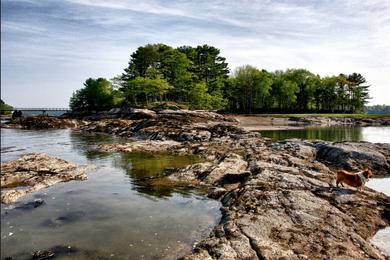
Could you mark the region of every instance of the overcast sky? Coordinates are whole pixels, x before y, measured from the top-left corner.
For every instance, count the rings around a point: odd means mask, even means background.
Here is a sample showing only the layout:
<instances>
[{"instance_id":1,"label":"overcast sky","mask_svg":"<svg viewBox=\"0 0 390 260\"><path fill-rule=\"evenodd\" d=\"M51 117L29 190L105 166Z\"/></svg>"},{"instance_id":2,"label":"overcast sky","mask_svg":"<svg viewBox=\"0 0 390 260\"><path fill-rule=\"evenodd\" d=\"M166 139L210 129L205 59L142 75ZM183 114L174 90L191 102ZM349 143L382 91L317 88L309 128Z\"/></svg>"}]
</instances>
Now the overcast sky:
<instances>
[{"instance_id":1,"label":"overcast sky","mask_svg":"<svg viewBox=\"0 0 390 260\"><path fill-rule=\"evenodd\" d=\"M322 76L356 72L363 74L371 86L371 104L390 104L390 0L354 0L270 1L266 0L248 1L177 0L173 1L157 0L1 0L1 98L11 105L22 107L67 107L70 96L74 90L81 88L88 77L102 77L111 78L121 73L127 65L130 55L137 47L150 43L163 43L173 46L209 44L219 48L222 56L226 57L232 71L239 65L250 64L269 71L291 68L305 68Z\"/></svg>"}]
</instances>

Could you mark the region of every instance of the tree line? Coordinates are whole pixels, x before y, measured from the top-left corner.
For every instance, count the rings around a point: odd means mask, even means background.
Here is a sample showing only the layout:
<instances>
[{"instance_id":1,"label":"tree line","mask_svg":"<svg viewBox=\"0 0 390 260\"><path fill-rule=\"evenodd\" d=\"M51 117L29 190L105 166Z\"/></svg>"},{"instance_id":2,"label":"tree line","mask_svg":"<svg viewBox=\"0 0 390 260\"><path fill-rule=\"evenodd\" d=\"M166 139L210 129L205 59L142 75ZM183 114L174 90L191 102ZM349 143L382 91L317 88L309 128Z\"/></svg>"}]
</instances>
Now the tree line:
<instances>
[{"instance_id":1,"label":"tree line","mask_svg":"<svg viewBox=\"0 0 390 260\"><path fill-rule=\"evenodd\" d=\"M335 76L321 77L305 69L290 69L271 72L248 65L240 66L231 73L225 58L220 55L220 50L212 46L206 45L193 47L189 46L183 46L176 48L161 43L142 46L132 53L128 64L122 74L110 80L102 78L95 79L89 78L84 84L84 88L77 90L70 99L70 108L75 111L94 111L105 110L115 107L127 106L134 107L149 107L166 102L172 102L191 109L211 109L242 113L273 112L331 112L354 113L363 111L365 104L369 98L368 89L365 78L360 73L342 74Z\"/></svg>"},{"instance_id":2,"label":"tree line","mask_svg":"<svg viewBox=\"0 0 390 260\"><path fill-rule=\"evenodd\" d=\"M390 106L386 105L382 104L384 105L380 105L366 106L366 112L369 114L386 114L390 115Z\"/></svg>"}]
</instances>

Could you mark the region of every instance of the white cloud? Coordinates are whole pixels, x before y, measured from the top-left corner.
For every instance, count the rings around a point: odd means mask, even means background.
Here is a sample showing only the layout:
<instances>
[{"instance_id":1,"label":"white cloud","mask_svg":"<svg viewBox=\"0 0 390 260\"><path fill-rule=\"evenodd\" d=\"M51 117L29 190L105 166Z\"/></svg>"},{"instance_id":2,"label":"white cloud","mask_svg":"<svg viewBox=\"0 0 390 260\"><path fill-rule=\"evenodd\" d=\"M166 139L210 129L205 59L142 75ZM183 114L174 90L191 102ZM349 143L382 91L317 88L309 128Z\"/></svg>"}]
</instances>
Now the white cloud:
<instances>
[{"instance_id":1,"label":"white cloud","mask_svg":"<svg viewBox=\"0 0 390 260\"><path fill-rule=\"evenodd\" d=\"M333 0L321 1L308 0L296 1L239 1L227 0L210 1L202 0L194 1L178 0L174 1L152 0L139 1L131 0L67 0L15 1L5 0L2 15L2 64L6 69L11 63L14 70L22 70L20 63L38 64L43 71L46 64L66 64L67 74L77 73L77 80L94 75L109 77L119 74L126 65L130 54L139 46L147 43L162 42L173 46L207 44L219 47L232 68L245 64L250 64L270 70L303 67L321 75L357 72L361 72L372 86L373 103L390 103L390 51L390 1L385 0L361 1L355 0L337 1ZM45 72L34 71L37 82L47 80L55 82L63 87L54 76L49 78ZM6 9L9 4L15 2L19 4L34 4L35 8L27 9L20 8ZM9 92L16 81L10 76L6 74L5 94ZM76 88L82 84L67 78L66 87ZM66 106L68 97L61 101ZM84 66L81 75L79 65Z\"/></svg>"}]
</instances>

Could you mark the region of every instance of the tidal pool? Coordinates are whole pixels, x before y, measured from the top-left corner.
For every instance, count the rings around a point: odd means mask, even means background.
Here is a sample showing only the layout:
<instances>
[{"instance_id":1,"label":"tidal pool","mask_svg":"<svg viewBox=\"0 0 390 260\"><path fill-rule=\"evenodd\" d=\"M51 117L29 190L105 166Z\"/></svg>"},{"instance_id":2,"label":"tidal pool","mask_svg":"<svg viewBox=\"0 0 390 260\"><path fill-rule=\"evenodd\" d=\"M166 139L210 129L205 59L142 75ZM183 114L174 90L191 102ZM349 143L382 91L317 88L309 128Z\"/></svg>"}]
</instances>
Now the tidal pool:
<instances>
[{"instance_id":1,"label":"tidal pool","mask_svg":"<svg viewBox=\"0 0 390 260\"><path fill-rule=\"evenodd\" d=\"M37 250L52 249L60 259L150 259L161 258L174 259L190 252L193 245L202 238L207 236L220 219L219 202L206 198L202 191L176 186L160 177L165 169L182 167L200 160L196 157L184 156L108 153L95 152L96 145L101 143L122 142L123 140L104 135L81 133L69 130L34 131L26 130L1 129L1 160L6 161L19 158L21 154L32 152L43 152L79 164L95 164L97 169L89 173L87 181L74 181L58 184L29 195L14 205L1 205L1 258L10 257L14 259L31 259L31 253ZM30 203L36 199L44 199L44 204L36 208Z\"/></svg>"}]
</instances>

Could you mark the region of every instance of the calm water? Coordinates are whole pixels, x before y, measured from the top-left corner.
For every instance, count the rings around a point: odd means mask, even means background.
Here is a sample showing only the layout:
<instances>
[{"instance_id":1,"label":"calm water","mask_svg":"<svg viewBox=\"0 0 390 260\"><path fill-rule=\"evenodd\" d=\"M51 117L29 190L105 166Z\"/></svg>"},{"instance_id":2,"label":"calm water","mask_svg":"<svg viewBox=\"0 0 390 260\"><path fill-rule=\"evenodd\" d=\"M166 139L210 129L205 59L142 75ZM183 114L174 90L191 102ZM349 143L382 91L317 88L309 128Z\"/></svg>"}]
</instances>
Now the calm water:
<instances>
[{"instance_id":1,"label":"calm water","mask_svg":"<svg viewBox=\"0 0 390 260\"><path fill-rule=\"evenodd\" d=\"M280 140L292 138L311 139L316 139L330 141L366 141L376 143L390 143L390 127L365 127L343 126L335 126L331 127L309 127L304 129L284 130L272 130L260 131L262 136L271 138L276 140Z\"/></svg>"},{"instance_id":2,"label":"calm water","mask_svg":"<svg viewBox=\"0 0 390 260\"><path fill-rule=\"evenodd\" d=\"M199 161L194 157L153 156L142 154L102 153L93 151L97 144L123 141L105 135L83 134L69 130L36 131L1 129L2 161L12 160L27 152L44 152L80 164L95 164L97 169L89 173L87 181L73 181L52 186L28 196L18 203L11 206L1 205L1 258L11 256L15 259L30 259L33 251L52 248L61 256L57 259L134 259L175 258L189 252L195 242L208 235L214 225L218 223L220 216L219 203L208 199L199 191L176 187L162 178L150 179L149 177L160 175L164 169L180 167ZM46 204L35 209L25 204L38 198L43 199Z\"/></svg>"}]
</instances>

